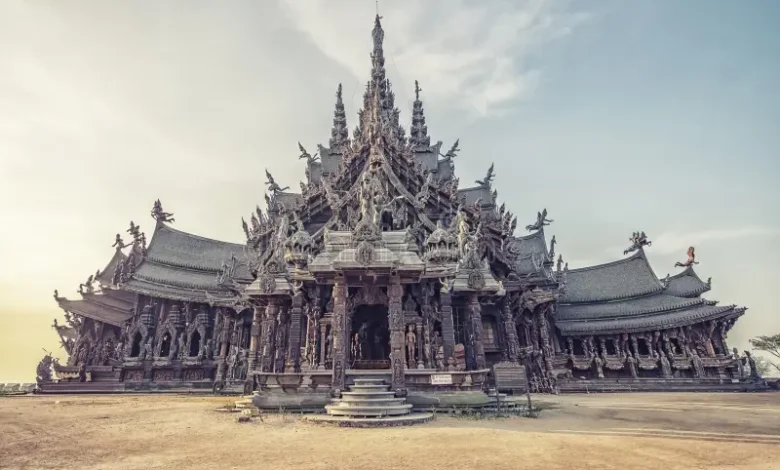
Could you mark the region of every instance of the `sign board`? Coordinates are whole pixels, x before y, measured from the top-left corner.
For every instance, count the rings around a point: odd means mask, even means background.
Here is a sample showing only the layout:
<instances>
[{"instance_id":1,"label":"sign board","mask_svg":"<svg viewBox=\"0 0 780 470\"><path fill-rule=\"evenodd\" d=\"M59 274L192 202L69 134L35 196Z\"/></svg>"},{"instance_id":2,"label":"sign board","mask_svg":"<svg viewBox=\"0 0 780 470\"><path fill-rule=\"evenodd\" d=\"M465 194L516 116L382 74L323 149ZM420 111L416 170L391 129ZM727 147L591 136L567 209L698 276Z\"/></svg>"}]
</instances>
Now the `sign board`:
<instances>
[{"instance_id":1,"label":"sign board","mask_svg":"<svg viewBox=\"0 0 780 470\"><path fill-rule=\"evenodd\" d=\"M739 379L736 379L732 378L731 381L731 383L739 383Z\"/></svg>"},{"instance_id":2,"label":"sign board","mask_svg":"<svg viewBox=\"0 0 780 470\"><path fill-rule=\"evenodd\" d=\"M525 368L519 364L507 362L501 362L493 366L493 376L497 391L519 391L526 392L528 385Z\"/></svg>"},{"instance_id":3,"label":"sign board","mask_svg":"<svg viewBox=\"0 0 780 470\"><path fill-rule=\"evenodd\" d=\"M431 385L452 385L452 374L435 374L431 376Z\"/></svg>"}]
</instances>

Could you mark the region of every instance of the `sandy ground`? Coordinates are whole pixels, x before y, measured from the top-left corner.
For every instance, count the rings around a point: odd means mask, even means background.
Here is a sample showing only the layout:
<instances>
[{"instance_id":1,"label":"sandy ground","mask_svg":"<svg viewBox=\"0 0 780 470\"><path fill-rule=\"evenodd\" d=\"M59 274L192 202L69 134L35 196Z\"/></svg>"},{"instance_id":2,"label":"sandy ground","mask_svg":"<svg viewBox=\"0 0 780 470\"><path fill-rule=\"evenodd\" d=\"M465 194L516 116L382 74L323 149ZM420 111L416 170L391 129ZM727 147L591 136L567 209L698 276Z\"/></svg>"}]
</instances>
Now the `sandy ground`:
<instances>
[{"instance_id":1,"label":"sandy ground","mask_svg":"<svg viewBox=\"0 0 780 470\"><path fill-rule=\"evenodd\" d=\"M698 469L780 469L780 393L759 394L635 394L546 397L540 401L554 405L537 419L517 418L472 420L438 416L432 423L412 427L381 429L344 429L299 422L295 415L266 415L263 422L236 423L236 415L214 411L231 400L222 397L146 396L33 396L0 398L0 468L41 469L234 469L238 468L281 469L476 469Z\"/></svg>"}]
</instances>

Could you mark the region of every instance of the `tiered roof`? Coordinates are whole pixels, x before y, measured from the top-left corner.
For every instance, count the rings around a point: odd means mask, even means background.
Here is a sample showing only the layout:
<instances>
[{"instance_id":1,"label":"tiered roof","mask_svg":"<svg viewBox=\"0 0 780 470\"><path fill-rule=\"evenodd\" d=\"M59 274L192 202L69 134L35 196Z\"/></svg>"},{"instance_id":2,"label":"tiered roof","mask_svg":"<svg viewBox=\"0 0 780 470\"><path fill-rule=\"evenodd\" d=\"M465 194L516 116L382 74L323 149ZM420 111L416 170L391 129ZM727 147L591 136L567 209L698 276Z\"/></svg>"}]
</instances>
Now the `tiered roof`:
<instances>
[{"instance_id":1,"label":"tiered roof","mask_svg":"<svg viewBox=\"0 0 780 470\"><path fill-rule=\"evenodd\" d=\"M746 309L734 305L720 306L715 302L701 298L700 294L709 290L709 285L701 281L690 266L684 271L663 281L655 275L648 262L644 250L640 249L633 255L614 262L584 268L568 270L566 280L566 291L560 301L556 318L556 325L564 335L610 334L634 331L647 331L686 326L706 321L737 317L743 314Z\"/></svg>"},{"instance_id":2,"label":"tiered roof","mask_svg":"<svg viewBox=\"0 0 780 470\"><path fill-rule=\"evenodd\" d=\"M234 298L230 287L218 281L219 276L232 260L236 259L233 279L240 284L250 283L252 279L243 255L245 246L206 238L180 231L159 222L145 257L128 281L122 284L122 288L131 292L183 301L193 301L217 303Z\"/></svg>"}]
</instances>

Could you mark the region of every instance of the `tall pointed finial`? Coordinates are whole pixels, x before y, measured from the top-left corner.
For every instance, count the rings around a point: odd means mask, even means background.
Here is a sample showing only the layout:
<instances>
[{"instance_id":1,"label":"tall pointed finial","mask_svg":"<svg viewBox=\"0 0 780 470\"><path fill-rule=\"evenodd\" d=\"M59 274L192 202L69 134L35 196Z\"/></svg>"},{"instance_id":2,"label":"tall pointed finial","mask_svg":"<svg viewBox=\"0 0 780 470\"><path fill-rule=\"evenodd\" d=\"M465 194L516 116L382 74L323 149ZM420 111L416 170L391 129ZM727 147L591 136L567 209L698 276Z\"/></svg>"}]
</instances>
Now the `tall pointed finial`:
<instances>
[{"instance_id":1,"label":"tall pointed finial","mask_svg":"<svg viewBox=\"0 0 780 470\"><path fill-rule=\"evenodd\" d=\"M420 89L418 81L415 79L415 100L413 104L412 117L412 122L410 132L409 142L413 150L427 150L430 146L430 138L427 133L427 128L423 108L423 104L420 98Z\"/></svg>"},{"instance_id":2,"label":"tall pointed finial","mask_svg":"<svg viewBox=\"0 0 780 470\"><path fill-rule=\"evenodd\" d=\"M336 99L331 136L329 144L332 151L340 151L348 144L349 136L345 111L342 96L342 84L339 84L337 90Z\"/></svg>"}]
</instances>

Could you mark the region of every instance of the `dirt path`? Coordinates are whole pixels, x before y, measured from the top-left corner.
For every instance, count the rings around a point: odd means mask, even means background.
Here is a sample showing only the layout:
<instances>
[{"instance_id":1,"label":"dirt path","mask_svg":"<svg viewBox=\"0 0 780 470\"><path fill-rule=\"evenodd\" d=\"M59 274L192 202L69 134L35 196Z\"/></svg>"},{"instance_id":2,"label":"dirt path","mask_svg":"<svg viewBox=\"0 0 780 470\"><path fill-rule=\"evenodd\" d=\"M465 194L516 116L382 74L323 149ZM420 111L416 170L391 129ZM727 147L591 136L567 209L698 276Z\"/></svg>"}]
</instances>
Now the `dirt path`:
<instances>
[{"instance_id":1,"label":"dirt path","mask_svg":"<svg viewBox=\"0 0 780 470\"><path fill-rule=\"evenodd\" d=\"M180 469L251 468L296 470L369 468L380 469L575 469L780 469L780 394L637 394L546 397L556 408L544 411L539 419L470 420L440 417L430 424L406 428L382 429L340 429L299 423L295 416L266 416L263 423L236 424L234 415L213 411L230 399L211 397L152 396L97 396L21 397L0 399L0 468L51 469Z\"/></svg>"}]
</instances>

